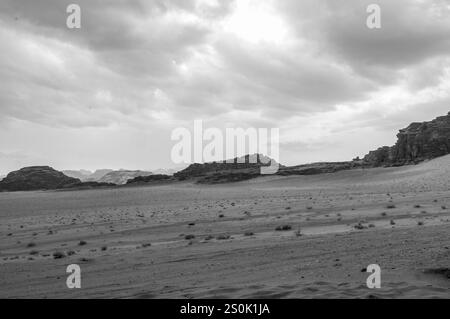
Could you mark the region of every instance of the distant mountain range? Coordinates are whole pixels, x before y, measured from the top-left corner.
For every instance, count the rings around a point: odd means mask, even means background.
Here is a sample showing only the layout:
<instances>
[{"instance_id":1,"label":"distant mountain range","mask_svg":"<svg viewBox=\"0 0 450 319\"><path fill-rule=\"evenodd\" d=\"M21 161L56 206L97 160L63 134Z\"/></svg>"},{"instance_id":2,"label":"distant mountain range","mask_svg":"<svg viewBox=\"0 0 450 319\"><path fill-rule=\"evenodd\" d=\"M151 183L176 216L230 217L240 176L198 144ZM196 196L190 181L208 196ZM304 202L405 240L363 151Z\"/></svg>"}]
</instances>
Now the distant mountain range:
<instances>
[{"instance_id":1,"label":"distant mountain range","mask_svg":"<svg viewBox=\"0 0 450 319\"><path fill-rule=\"evenodd\" d=\"M80 169L82 170L64 170L61 172L70 177L77 178L81 180L82 181L98 181L104 176L109 173L113 171L112 169L99 169L94 172L88 171L90 170L86 170Z\"/></svg>"},{"instance_id":2,"label":"distant mountain range","mask_svg":"<svg viewBox=\"0 0 450 319\"><path fill-rule=\"evenodd\" d=\"M88 187L113 186L126 184L137 185L148 183L167 182L173 182L186 180L195 182L208 184L234 182L246 180L261 176L260 167L269 165L268 161L274 162L274 160L260 154L253 154L227 161L191 164L186 168L172 175L159 173L163 171L168 174L169 170L156 170L154 175L152 172L135 170L122 170L114 171L107 169L98 170L93 173L85 170L59 172L47 166L28 167L8 174L0 183L0 191L7 191ZM293 166L287 167L280 164L277 175L308 175L328 173L358 168L367 168L383 166L398 166L412 164L450 154L450 111L446 116L442 116L428 122L413 123L406 128L399 131L396 144L390 147L386 146L370 152L362 159L357 158L351 161L343 162L324 162Z\"/></svg>"},{"instance_id":3,"label":"distant mountain range","mask_svg":"<svg viewBox=\"0 0 450 319\"><path fill-rule=\"evenodd\" d=\"M136 177L143 176L147 176L152 174L157 175L167 175L171 176L178 171L175 169L158 169L153 171L129 170L125 170L99 169L94 172L87 170L80 169L82 170L63 170L62 172L67 176L79 179L83 182L105 182L112 183L120 185L126 183L128 179L132 179Z\"/></svg>"},{"instance_id":4,"label":"distant mountain range","mask_svg":"<svg viewBox=\"0 0 450 319\"><path fill-rule=\"evenodd\" d=\"M128 180L133 179L137 177L143 177L147 176L152 175L152 172L136 170L135 171L129 170L120 170L116 171L112 171L108 173L99 179L98 182L105 183L111 183L115 184L120 185L126 184Z\"/></svg>"}]
</instances>

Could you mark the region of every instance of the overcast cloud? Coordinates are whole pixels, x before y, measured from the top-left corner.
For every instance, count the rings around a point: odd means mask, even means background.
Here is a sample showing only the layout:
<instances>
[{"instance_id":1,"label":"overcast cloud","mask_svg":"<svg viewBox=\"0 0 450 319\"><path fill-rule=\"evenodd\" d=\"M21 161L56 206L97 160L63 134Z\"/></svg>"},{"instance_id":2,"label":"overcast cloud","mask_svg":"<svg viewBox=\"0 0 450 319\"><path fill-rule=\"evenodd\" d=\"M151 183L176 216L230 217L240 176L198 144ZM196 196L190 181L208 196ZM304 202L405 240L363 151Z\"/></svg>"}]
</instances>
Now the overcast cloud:
<instances>
[{"instance_id":1,"label":"overcast cloud","mask_svg":"<svg viewBox=\"0 0 450 319\"><path fill-rule=\"evenodd\" d=\"M413 121L429 120L450 110L450 6L446 0L381 0L377 1L345 0L235 0L175 0L171 1L155 0L130 1L118 0L0 0L0 174L28 165L51 165L59 169L131 168L148 169L175 166L170 160L170 131L177 126L191 127L194 119L202 119L211 127L279 127L281 136L280 161L288 165L314 161L348 160L383 145L394 144L396 131ZM66 7L71 3L79 4L82 11L82 29L66 28ZM366 27L366 7L372 3L380 4L382 29L372 30Z\"/></svg>"}]
</instances>

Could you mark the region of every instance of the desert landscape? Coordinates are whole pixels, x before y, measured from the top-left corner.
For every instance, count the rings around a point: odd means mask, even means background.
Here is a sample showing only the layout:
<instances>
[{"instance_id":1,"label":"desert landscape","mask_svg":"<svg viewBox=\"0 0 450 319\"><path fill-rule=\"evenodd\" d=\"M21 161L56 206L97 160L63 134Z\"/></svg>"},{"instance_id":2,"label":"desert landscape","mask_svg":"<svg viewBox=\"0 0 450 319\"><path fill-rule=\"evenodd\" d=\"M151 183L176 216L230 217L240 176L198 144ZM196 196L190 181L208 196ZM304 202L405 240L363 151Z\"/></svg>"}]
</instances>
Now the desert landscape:
<instances>
[{"instance_id":1,"label":"desert landscape","mask_svg":"<svg viewBox=\"0 0 450 319\"><path fill-rule=\"evenodd\" d=\"M228 315L224 309L209 310L216 301L202 299L234 299L240 304L233 314L251 316L246 299L261 309L260 299L283 299L269 316L276 316L279 309L305 312L296 299L450 299L450 6L448 1L424 0L417 1L255 0L204 0L62 1L0 0L0 299L158 299L152 304L181 315Z\"/></svg>"},{"instance_id":2,"label":"desert landscape","mask_svg":"<svg viewBox=\"0 0 450 319\"><path fill-rule=\"evenodd\" d=\"M169 184L90 190L67 190L0 193L0 298L312 298L316 297L335 298L448 298L450 294L449 270L450 250L450 180L450 155L411 166L346 170L334 173L306 176L268 176L230 184L200 185L189 181ZM82 289L68 289L66 285L66 266L74 263L80 265L82 272ZM374 263L379 264L382 270L381 289L367 289L365 267Z\"/></svg>"}]
</instances>

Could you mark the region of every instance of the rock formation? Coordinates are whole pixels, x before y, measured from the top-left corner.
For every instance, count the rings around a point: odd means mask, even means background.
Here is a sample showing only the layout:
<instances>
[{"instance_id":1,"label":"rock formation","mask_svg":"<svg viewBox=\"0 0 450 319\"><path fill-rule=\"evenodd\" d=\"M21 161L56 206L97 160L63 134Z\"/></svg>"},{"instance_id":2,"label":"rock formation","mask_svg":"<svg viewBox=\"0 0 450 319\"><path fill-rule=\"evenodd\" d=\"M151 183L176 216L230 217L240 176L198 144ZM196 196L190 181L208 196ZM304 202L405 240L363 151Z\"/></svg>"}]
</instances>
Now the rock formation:
<instances>
[{"instance_id":1,"label":"rock formation","mask_svg":"<svg viewBox=\"0 0 450 319\"><path fill-rule=\"evenodd\" d=\"M260 175L260 168L263 166L268 166L276 161L260 154L253 154L224 161L205 163L201 164L197 163L189 165L186 169L180 171L174 174L174 177L180 180L196 179L198 183L219 183L237 181L249 179Z\"/></svg>"},{"instance_id":2,"label":"rock formation","mask_svg":"<svg viewBox=\"0 0 450 319\"><path fill-rule=\"evenodd\" d=\"M35 166L33 167L28 167L9 173L0 183L0 191L21 191L34 190L57 189L66 187L82 182L78 179L69 177L58 171L48 166Z\"/></svg>"},{"instance_id":3,"label":"rock formation","mask_svg":"<svg viewBox=\"0 0 450 319\"><path fill-rule=\"evenodd\" d=\"M175 179L171 176L162 174L156 174L152 175L144 176L139 176L132 179L129 179L126 184L130 185L133 184L143 184L148 183L166 181L173 180Z\"/></svg>"},{"instance_id":4,"label":"rock formation","mask_svg":"<svg viewBox=\"0 0 450 319\"><path fill-rule=\"evenodd\" d=\"M364 164L367 166L398 166L417 163L426 160L449 154L450 152L450 112L445 116L441 116L429 122L415 123L410 124L407 128L400 130L397 136L397 141L395 145L391 147L386 146L370 152L364 158Z\"/></svg>"}]
</instances>

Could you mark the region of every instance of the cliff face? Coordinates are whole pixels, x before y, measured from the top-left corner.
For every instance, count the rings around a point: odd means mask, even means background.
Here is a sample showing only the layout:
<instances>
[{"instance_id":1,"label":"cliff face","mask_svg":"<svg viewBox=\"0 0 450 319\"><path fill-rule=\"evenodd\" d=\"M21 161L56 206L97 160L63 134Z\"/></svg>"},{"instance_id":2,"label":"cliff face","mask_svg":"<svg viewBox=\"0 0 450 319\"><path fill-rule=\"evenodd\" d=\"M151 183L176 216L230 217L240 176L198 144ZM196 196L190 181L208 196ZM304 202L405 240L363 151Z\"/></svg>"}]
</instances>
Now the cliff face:
<instances>
[{"instance_id":1,"label":"cliff face","mask_svg":"<svg viewBox=\"0 0 450 319\"><path fill-rule=\"evenodd\" d=\"M57 171L50 167L46 166L35 166L33 167L28 167L9 173L0 183L0 191L22 191L33 190L56 189L62 188L82 182L78 179L69 177L58 171Z\"/></svg>"},{"instance_id":2,"label":"cliff face","mask_svg":"<svg viewBox=\"0 0 450 319\"><path fill-rule=\"evenodd\" d=\"M396 166L415 163L445 155L450 154L450 112L445 116L439 117L429 122L415 123L410 124L407 128L401 130L397 135L397 141L395 145L391 147L383 147L371 152L364 157L364 163L371 166Z\"/></svg>"}]
</instances>

